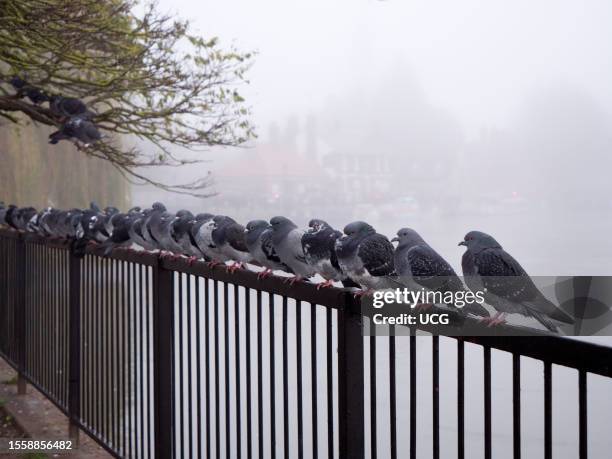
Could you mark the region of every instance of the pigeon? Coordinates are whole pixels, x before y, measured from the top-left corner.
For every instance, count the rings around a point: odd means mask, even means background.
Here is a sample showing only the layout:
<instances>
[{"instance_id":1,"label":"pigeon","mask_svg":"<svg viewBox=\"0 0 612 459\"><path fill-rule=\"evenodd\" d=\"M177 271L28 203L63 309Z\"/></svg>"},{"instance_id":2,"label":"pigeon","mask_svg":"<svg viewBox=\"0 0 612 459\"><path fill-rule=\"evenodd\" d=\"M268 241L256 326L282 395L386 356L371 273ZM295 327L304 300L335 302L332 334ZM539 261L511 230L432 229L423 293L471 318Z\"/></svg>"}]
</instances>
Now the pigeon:
<instances>
[{"instance_id":1,"label":"pigeon","mask_svg":"<svg viewBox=\"0 0 612 459\"><path fill-rule=\"evenodd\" d=\"M233 264L227 270L234 273L237 269L243 268L245 263L252 261L252 257L245 242L245 228L230 217L222 216L215 216L213 219L217 227L212 231L211 236L214 244L218 249L222 253L230 260L233 260Z\"/></svg>"},{"instance_id":2,"label":"pigeon","mask_svg":"<svg viewBox=\"0 0 612 459\"><path fill-rule=\"evenodd\" d=\"M159 223L151 227L152 233L159 242L162 248L166 253L161 254L164 257L178 257L182 252L182 248L174 237L173 230L173 223L179 217L170 213L166 212L161 214L160 218L154 220L154 223Z\"/></svg>"},{"instance_id":3,"label":"pigeon","mask_svg":"<svg viewBox=\"0 0 612 459\"><path fill-rule=\"evenodd\" d=\"M69 119L61 126L59 130L49 135L49 144L56 144L62 140L66 140L75 139L81 142L86 146L88 146L100 140L102 136L98 129L91 121L78 117L74 117Z\"/></svg>"},{"instance_id":4,"label":"pigeon","mask_svg":"<svg viewBox=\"0 0 612 459\"><path fill-rule=\"evenodd\" d=\"M36 209L32 207L18 208L15 206L9 206L9 210L7 210L6 218L9 225L15 229L23 231L27 231L28 230L27 226L30 221L37 213Z\"/></svg>"},{"instance_id":5,"label":"pigeon","mask_svg":"<svg viewBox=\"0 0 612 459\"><path fill-rule=\"evenodd\" d=\"M121 213L116 213L111 218L113 229L112 233L108 239L104 241L101 245L105 257L109 256L115 248L125 247L131 244L129 233L129 228L131 224L131 220L135 217L132 215Z\"/></svg>"},{"instance_id":6,"label":"pigeon","mask_svg":"<svg viewBox=\"0 0 612 459\"><path fill-rule=\"evenodd\" d=\"M218 227L215 218L219 216L215 216L202 221L194 227L192 234L197 246L200 250L210 261L208 262L211 267L227 261L232 260L228 256L219 249L213 240L212 232Z\"/></svg>"},{"instance_id":7,"label":"pigeon","mask_svg":"<svg viewBox=\"0 0 612 459\"><path fill-rule=\"evenodd\" d=\"M281 261L289 267L293 272L295 276L290 280L290 284L311 277L316 274L315 269L307 263L302 245L302 238L304 231L299 229L292 221L285 217L278 216L271 219L270 222L272 229L272 244Z\"/></svg>"},{"instance_id":8,"label":"pigeon","mask_svg":"<svg viewBox=\"0 0 612 459\"><path fill-rule=\"evenodd\" d=\"M428 244L422 238L415 230L408 228L402 228L397 233L397 237L393 238L390 242L399 242L394 254L394 265L398 276L398 280L413 290L421 290L446 293L467 292L464 285L448 262L441 256ZM489 317L488 310L476 302L466 303L460 311L483 317Z\"/></svg>"},{"instance_id":9,"label":"pigeon","mask_svg":"<svg viewBox=\"0 0 612 459\"><path fill-rule=\"evenodd\" d=\"M347 225L344 229L345 235L337 239L335 247L339 265L343 271L355 282L365 290L356 295L367 295L374 290L404 287L397 281L391 277L396 275L394 268L394 248L391 242L385 236L380 234L370 225L360 220Z\"/></svg>"},{"instance_id":10,"label":"pigeon","mask_svg":"<svg viewBox=\"0 0 612 459\"><path fill-rule=\"evenodd\" d=\"M467 248L462 258L462 269L467 286L474 292L484 292L485 301L499 312L490 320L490 324L499 324L504 322L506 313L517 313L529 317L533 317L551 332L559 332L555 321L570 324L574 324L574 318L569 315L550 301L540 292L522 266L509 254L502 247L493 237L485 233L471 230L459 244Z\"/></svg>"},{"instance_id":11,"label":"pigeon","mask_svg":"<svg viewBox=\"0 0 612 459\"><path fill-rule=\"evenodd\" d=\"M86 105L79 99L55 95L50 97L49 102L50 109L54 114L63 119L67 119L75 117L86 119L91 119L94 115L94 113L88 110Z\"/></svg>"},{"instance_id":12,"label":"pigeon","mask_svg":"<svg viewBox=\"0 0 612 459\"><path fill-rule=\"evenodd\" d=\"M301 241L307 263L311 265L317 273L323 277L325 281L317 285L317 289L333 286L334 282L343 282L345 287L350 286L358 287L358 285L353 283L341 269L337 257L335 247L335 243L338 238L342 236L341 232L336 230L323 220L319 219L312 219L309 223L309 228L304 234Z\"/></svg>"},{"instance_id":13,"label":"pigeon","mask_svg":"<svg viewBox=\"0 0 612 459\"><path fill-rule=\"evenodd\" d=\"M290 273L294 273L291 269L281 261L272 244L272 227L266 220L253 220L247 223L245 230L245 242L253 260L262 265L265 269L258 274L258 278L264 278L270 276L274 270L281 270Z\"/></svg>"},{"instance_id":14,"label":"pigeon","mask_svg":"<svg viewBox=\"0 0 612 459\"><path fill-rule=\"evenodd\" d=\"M131 240L136 244L142 248L147 251L154 251L158 249L157 244L154 244L145 239L143 231L144 229L144 225L148 216L149 211L144 211L143 213L137 216L133 219L129 229L128 230Z\"/></svg>"},{"instance_id":15,"label":"pigeon","mask_svg":"<svg viewBox=\"0 0 612 459\"><path fill-rule=\"evenodd\" d=\"M49 97L41 90L29 84L23 79L17 76L15 76L10 80L10 84L18 91L17 93L19 97L27 97L30 101L36 105L38 105L49 100Z\"/></svg>"}]
</instances>

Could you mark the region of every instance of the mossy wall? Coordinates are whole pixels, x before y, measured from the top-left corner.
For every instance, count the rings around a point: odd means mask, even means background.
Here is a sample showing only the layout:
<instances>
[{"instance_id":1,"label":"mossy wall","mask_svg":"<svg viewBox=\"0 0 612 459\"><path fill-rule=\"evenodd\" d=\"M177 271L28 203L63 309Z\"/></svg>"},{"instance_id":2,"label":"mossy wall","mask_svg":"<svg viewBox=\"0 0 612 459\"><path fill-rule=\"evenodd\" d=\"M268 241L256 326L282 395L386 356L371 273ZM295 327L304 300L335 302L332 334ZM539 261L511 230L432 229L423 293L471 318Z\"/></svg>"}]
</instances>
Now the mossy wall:
<instances>
[{"instance_id":1,"label":"mossy wall","mask_svg":"<svg viewBox=\"0 0 612 459\"><path fill-rule=\"evenodd\" d=\"M48 145L48 135L52 132L50 128L33 123L17 125L3 121L0 125L0 201L7 203L15 203L20 206L30 205L39 208L51 205L61 208L86 207L92 199L102 206L113 205L125 210L130 200L130 185L108 162L89 157L78 151L71 143L63 141L56 145Z\"/></svg>"}]
</instances>

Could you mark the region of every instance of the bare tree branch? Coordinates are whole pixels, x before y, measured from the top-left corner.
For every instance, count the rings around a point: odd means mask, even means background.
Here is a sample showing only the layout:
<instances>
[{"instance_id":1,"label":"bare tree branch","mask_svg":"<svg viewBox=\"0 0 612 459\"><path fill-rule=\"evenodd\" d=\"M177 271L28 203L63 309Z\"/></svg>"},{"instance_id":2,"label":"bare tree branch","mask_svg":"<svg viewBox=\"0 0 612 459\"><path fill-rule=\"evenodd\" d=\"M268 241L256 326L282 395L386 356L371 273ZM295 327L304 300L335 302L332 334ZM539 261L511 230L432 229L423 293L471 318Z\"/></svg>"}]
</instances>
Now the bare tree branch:
<instances>
[{"instance_id":1,"label":"bare tree branch","mask_svg":"<svg viewBox=\"0 0 612 459\"><path fill-rule=\"evenodd\" d=\"M201 196L210 182L206 179L191 184L167 185L145 177L137 168L145 166L178 166L199 161L178 159L171 150L174 145L199 152L213 146L238 146L255 136L249 120L249 110L237 89L238 84L245 82L245 73L250 66L253 54L219 47L216 38L206 40L190 33L187 22L160 13L154 2L139 6L135 0L0 0L0 117L15 122L19 119L12 114L20 111L36 123L59 127L63 121L43 105L37 106L16 96L14 90L6 83L16 74L47 93L83 99L96 114L92 121L105 133L103 140L88 147L77 145L83 153L109 161L126 176L173 191ZM135 136L153 146L155 150L146 152L124 146L121 136Z\"/></svg>"}]
</instances>

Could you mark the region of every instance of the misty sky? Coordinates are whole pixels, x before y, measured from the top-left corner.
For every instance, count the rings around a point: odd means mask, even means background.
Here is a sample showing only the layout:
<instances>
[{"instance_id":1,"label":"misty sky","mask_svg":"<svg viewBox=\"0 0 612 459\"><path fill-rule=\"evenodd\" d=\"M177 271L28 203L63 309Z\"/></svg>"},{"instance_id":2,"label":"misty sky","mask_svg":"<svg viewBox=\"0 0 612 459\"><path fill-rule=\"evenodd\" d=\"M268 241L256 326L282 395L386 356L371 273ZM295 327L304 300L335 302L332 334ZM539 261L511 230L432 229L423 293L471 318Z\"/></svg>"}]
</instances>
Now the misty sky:
<instances>
[{"instance_id":1,"label":"misty sky","mask_svg":"<svg viewBox=\"0 0 612 459\"><path fill-rule=\"evenodd\" d=\"M488 1L312 0L300 2L261 0L256 1L242 0L207 1L193 0L161 0L162 9L191 19L198 32L206 36L218 35L224 43L233 42L241 49L259 51L255 65L250 73L251 86L243 90L254 109L254 119L265 135L268 122L295 113L302 113L319 108L329 96L353 87L358 88L374 85L396 66L408 67L432 105L447 111L458 120L468 138L477 136L482 127L503 127L513 122L525 98L535 91L558 86L575 88L586 91L610 111L612 99L609 82L612 76L612 56L608 45L612 39L609 20L612 16L612 4L608 1ZM360 100L355 100L356 109L360 109Z\"/></svg>"}]
</instances>

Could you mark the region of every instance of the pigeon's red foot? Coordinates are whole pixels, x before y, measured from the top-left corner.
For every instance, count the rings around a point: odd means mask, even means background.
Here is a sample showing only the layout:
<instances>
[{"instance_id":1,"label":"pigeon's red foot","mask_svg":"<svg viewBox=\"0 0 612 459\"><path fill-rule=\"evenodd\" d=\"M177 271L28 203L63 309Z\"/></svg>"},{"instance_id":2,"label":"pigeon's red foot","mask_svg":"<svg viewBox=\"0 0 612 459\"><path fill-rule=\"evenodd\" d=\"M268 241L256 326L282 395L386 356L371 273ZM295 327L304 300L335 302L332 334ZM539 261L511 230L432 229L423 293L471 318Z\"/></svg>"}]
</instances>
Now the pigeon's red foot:
<instances>
[{"instance_id":1,"label":"pigeon's red foot","mask_svg":"<svg viewBox=\"0 0 612 459\"><path fill-rule=\"evenodd\" d=\"M317 285L317 290L321 289L322 288L329 288L334 286L334 281L332 280L329 280L322 282Z\"/></svg>"},{"instance_id":2,"label":"pigeon's red foot","mask_svg":"<svg viewBox=\"0 0 612 459\"><path fill-rule=\"evenodd\" d=\"M354 293L353 297L356 298L361 298L365 296L369 296L373 294L374 290L372 289L368 289L364 290L361 290L355 293Z\"/></svg>"},{"instance_id":3,"label":"pigeon's red foot","mask_svg":"<svg viewBox=\"0 0 612 459\"><path fill-rule=\"evenodd\" d=\"M188 265L191 266L199 259L195 256L190 256L192 257L189 257L187 261L188 261Z\"/></svg>"},{"instance_id":4,"label":"pigeon's red foot","mask_svg":"<svg viewBox=\"0 0 612 459\"><path fill-rule=\"evenodd\" d=\"M262 271L258 273L257 277L259 280L264 279L272 275L273 271L271 269L267 268Z\"/></svg>"},{"instance_id":5,"label":"pigeon's red foot","mask_svg":"<svg viewBox=\"0 0 612 459\"><path fill-rule=\"evenodd\" d=\"M505 323L505 313L497 313L492 317L484 317L480 319L479 320L484 323L488 327L490 327L500 325Z\"/></svg>"},{"instance_id":6,"label":"pigeon's red foot","mask_svg":"<svg viewBox=\"0 0 612 459\"><path fill-rule=\"evenodd\" d=\"M239 269L245 268L242 262L235 262L230 265L231 266L226 267L227 272L232 273L232 274L236 272Z\"/></svg>"},{"instance_id":7,"label":"pigeon's red foot","mask_svg":"<svg viewBox=\"0 0 612 459\"><path fill-rule=\"evenodd\" d=\"M301 276L295 275L297 276L290 277L285 279L284 282L284 283L288 283L292 286L297 282L301 282L303 279L303 277Z\"/></svg>"},{"instance_id":8,"label":"pigeon's red foot","mask_svg":"<svg viewBox=\"0 0 612 459\"><path fill-rule=\"evenodd\" d=\"M212 268L216 267L216 266L221 264L222 263L216 260L212 260L206 263L206 264L209 268L213 269Z\"/></svg>"},{"instance_id":9,"label":"pigeon's red foot","mask_svg":"<svg viewBox=\"0 0 612 459\"><path fill-rule=\"evenodd\" d=\"M420 303L415 306L415 310L420 311L426 311L430 310L433 306L433 303Z\"/></svg>"}]
</instances>

